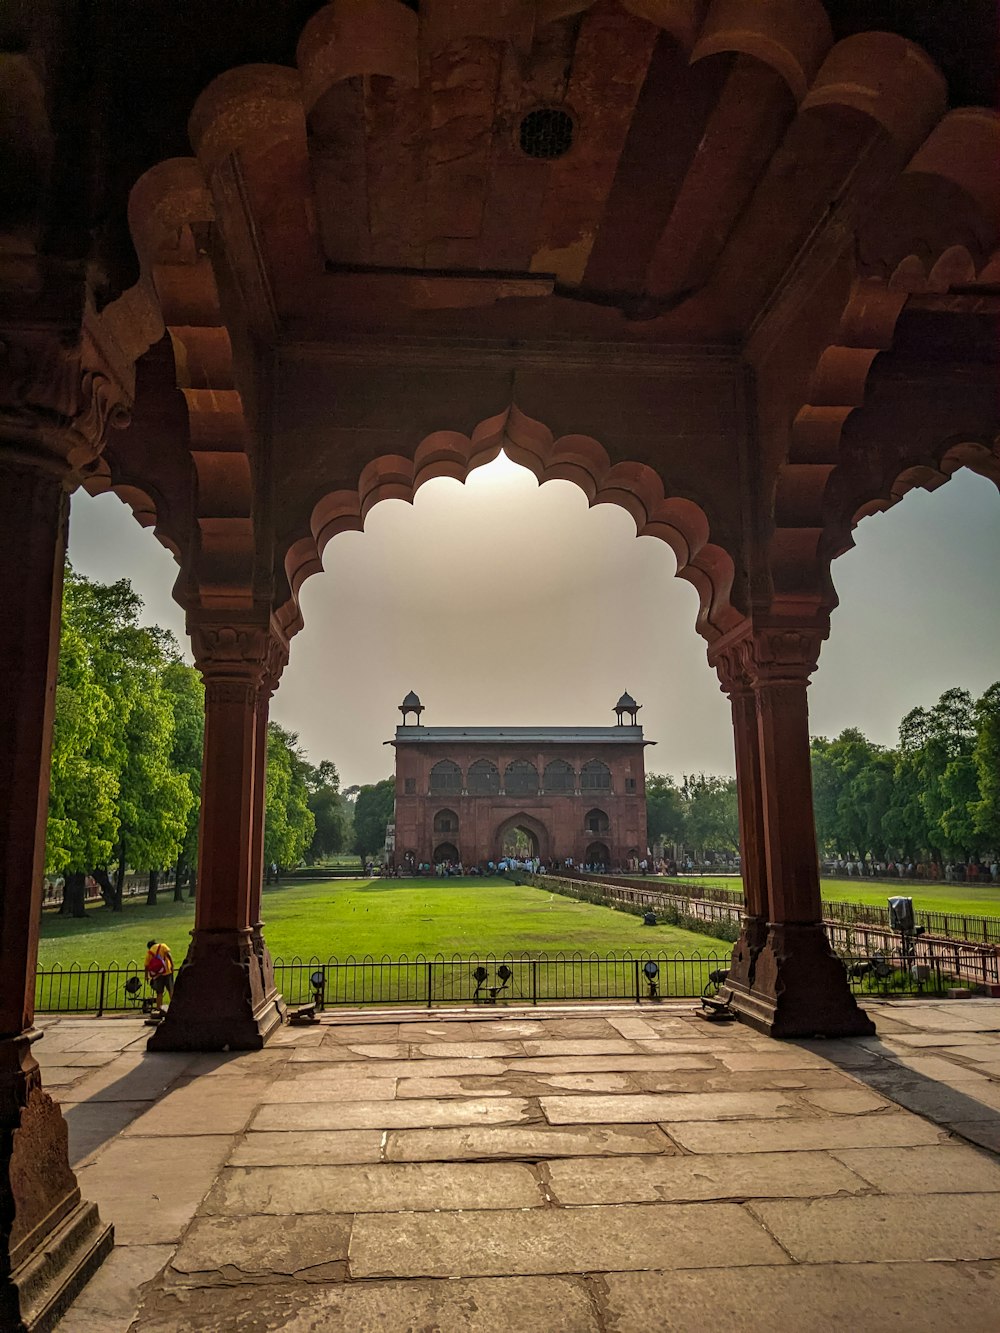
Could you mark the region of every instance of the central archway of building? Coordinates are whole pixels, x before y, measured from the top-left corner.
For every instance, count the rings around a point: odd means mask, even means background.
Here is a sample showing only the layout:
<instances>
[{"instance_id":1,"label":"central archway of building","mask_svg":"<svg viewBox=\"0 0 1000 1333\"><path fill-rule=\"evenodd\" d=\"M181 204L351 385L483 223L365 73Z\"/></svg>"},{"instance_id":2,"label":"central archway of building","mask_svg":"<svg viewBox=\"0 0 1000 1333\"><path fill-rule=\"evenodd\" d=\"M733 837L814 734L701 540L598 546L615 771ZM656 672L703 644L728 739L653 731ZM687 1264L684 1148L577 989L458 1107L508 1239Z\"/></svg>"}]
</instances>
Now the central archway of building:
<instances>
[{"instance_id":1,"label":"central archway of building","mask_svg":"<svg viewBox=\"0 0 1000 1333\"><path fill-rule=\"evenodd\" d=\"M608 846L604 842L596 841L588 845L585 855L585 865L600 868L606 870L610 869L611 858Z\"/></svg>"},{"instance_id":2,"label":"central archway of building","mask_svg":"<svg viewBox=\"0 0 1000 1333\"><path fill-rule=\"evenodd\" d=\"M457 865L460 860L458 849L453 843L445 842L436 846L433 853L433 861L435 865L448 864Z\"/></svg>"},{"instance_id":3,"label":"central archway of building","mask_svg":"<svg viewBox=\"0 0 1000 1333\"><path fill-rule=\"evenodd\" d=\"M522 812L503 821L497 831L495 839L496 860L506 857L514 857L518 859L535 858L545 861L550 859L550 838L548 830L539 820Z\"/></svg>"}]
</instances>

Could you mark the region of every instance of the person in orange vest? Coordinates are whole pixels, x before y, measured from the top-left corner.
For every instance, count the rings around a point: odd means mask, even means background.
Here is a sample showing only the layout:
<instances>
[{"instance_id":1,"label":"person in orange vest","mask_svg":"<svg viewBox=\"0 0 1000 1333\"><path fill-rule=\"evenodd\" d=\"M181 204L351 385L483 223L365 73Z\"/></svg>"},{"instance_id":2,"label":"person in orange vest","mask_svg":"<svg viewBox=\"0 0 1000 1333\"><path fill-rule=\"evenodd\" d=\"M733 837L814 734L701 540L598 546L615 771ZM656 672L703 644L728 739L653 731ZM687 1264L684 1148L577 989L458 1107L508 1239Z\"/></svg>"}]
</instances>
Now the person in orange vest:
<instances>
[{"instance_id":1,"label":"person in orange vest","mask_svg":"<svg viewBox=\"0 0 1000 1333\"><path fill-rule=\"evenodd\" d=\"M170 949L165 943L156 943L155 938L147 941L147 953L144 970L155 996L156 1011L162 1013L164 991L172 1000L174 966Z\"/></svg>"}]
</instances>

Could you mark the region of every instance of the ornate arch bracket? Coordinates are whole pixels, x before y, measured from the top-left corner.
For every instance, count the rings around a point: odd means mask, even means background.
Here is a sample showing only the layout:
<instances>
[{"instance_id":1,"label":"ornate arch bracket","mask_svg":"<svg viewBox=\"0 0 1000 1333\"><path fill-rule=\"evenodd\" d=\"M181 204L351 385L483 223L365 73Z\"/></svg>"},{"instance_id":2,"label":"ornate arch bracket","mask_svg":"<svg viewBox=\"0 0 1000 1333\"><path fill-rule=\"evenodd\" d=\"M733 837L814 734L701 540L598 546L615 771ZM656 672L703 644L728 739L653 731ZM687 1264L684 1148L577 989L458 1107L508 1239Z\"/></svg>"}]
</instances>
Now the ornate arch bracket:
<instances>
[{"instance_id":1,"label":"ornate arch bracket","mask_svg":"<svg viewBox=\"0 0 1000 1333\"><path fill-rule=\"evenodd\" d=\"M514 407L479 424L469 436L449 431L433 432L419 444L412 459L388 454L369 463L361 473L356 489L332 491L319 500L311 512L308 532L292 538L280 554L291 595L276 615L289 637L303 626L297 595L306 578L322 570L322 553L328 541L342 531L362 531L368 511L381 500L400 499L411 503L418 488L432 478L447 477L464 483L470 471L495 459L500 450L533 473L540 483L556 479L572 482L584 491L591 506L604 503L619 505L633 517L638 535L654 536L666 542L677 558L677 574L691 583L699 593L698 631L710 642L734 626L741 617L731 602L735 568L733 554L710 540L709 523L703 508L687 498L666 496L661 476L643 464L623 462L613 465L602 444L583 434L554 437L547 427Z\"/></svg>"}]
</instances>

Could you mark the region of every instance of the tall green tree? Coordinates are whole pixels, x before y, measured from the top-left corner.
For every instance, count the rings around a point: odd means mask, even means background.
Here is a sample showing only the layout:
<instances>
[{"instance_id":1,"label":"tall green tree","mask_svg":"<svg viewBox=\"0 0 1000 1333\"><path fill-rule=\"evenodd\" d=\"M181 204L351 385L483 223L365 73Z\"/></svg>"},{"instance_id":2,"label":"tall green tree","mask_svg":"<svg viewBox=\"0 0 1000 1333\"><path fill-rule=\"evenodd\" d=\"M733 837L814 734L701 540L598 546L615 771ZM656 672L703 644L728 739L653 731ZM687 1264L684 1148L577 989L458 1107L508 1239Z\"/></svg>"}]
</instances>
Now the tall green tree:
<instances>
[{"instance_id":1,"label":"tall green tree","mask_svg":"<svg viewBox=\"0 0 1000 1333\"><path fill-rule=\"evenodd\" d=\"M978 795L972 810L976 831L985 845L995 855L1000 854L1000 680L989 687L977 701L975 707L977 731L973 754L978 780Z\"/></svg>"},{"instance_id":2,"label":"tall green tree","mask_svg":"<svg viewBox=\"0 0 1000 1333\"><path fill-rule=\"evenodd\" d=\"M335 764L329 760L325 760L315 767L307 764L306 779L309 806L315 821L315 833L305 856L308 862L313 863L342 851L346 844L349 825L349 814L346 802L340 792L340 778Z\"/></svg>"},{"instance_id":3,"label":"tall green tree","mask_svg":"<svg viewBox=\"0 0 1000 1333\"><path fill-rule=\"evenodd\" d=\"M684 776L681 792L685 804L684 825L684 842L702 857L706 851L736 852L739 846L738 805L735 779L703 774Z\"/></svg>"},{"instance_id":4,"label":"tall green tree","mask_svg":"<svg viewBox=\"0 0 1000 1333\"><path fill-rule=\"evenodd\" d=\"M315 819L309 807L306 776L309 766L299 745L297 734L288 732L275 722L270 722L268 728L264 847L265 866L276 865L281 868L297 865L302 860L315 832Z\"/></svg>"},{"instance_id":5,"label":"tall green tree","mask_svg":"<svg viewBox=\"0 0 1000 1333\"><path fill-rule=\"evenodd\" d=\"M173 714L174 729L171 762L176 771L186 776L193 799L186 818L184 835L177 857L174 900L181 901L185 881L192 887L189 896L193 896L196 879L204 726L204 687L198 672L178 658L168 662L163 672L163 687L169 698Z\"/></svg>"},{"instance_id":6,"label":"tall green tree","mask_svg":"<svg viewBox=\"0 0 1000 1333\"><path fill-rule=\"evenodd\" d=\"M667 844L682 842L684 837L685 806L683 797L672 776L648 772L645 781L647 824L647 836L650 844L661 842Z\"/></svg>"},{"instance_id":7,"label":"tall green tree","mask_svg":"<svg viewBox=\"0 0 1000 1333\"><path fill-rule=\"evenodd\" d=\"M394 808L395 782L393 778L387 778L375 784L362 785L358 792L354 808L354 849L362 858L379 854L385 846L386 826L393 820Z\"/></svg>"}]
</instances>

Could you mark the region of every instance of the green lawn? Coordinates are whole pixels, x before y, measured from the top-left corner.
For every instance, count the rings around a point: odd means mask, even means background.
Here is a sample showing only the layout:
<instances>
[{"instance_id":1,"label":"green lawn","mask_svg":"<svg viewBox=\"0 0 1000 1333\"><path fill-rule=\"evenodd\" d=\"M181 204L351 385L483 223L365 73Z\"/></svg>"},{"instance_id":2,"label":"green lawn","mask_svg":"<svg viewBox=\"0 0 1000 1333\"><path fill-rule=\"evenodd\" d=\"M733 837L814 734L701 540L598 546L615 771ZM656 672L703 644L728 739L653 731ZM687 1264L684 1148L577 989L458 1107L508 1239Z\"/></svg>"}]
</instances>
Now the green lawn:
<instances>
[{"instance_id":1,"label":"green lawn","mask_svg":"<svg viewBox=\"0 0 1000 1333\"><path fill-rule=\"evenodd\" d=\"M821 882L822 897L827 900L870 904L885 907L889 896L912 896L916 910L935 911L976 916L1000 916L1000 884L987 886L932 884L925 885L905 884L894 885L891 881L823 878ZM718 887L739 890L742 884L738 878L705 876L683 879L685 886Z\"/></svg>"},{"instance_id":2,"label":"green lawn","mask_svg":"<svg viewBox=\"0 0 1000 1333\"><path fill-rule=\"evenodd\" d=\"M646 927L636 916L503 881L470 877L445 880L298 882L264 890L265 933L273 955L284 960L337 957L443 955L577 952L607 954L649 950L689 957L697 953L726 958L731 948L725 941L667 926ZM185 951L194 916L193 904L165 901L152 910L137 898L119 916L93 906L82 921L44 914L39 953L39 967L124 963L144 959L146 940L152 936L169 943L178 962Z\"/></svg>"}]
</instances>

